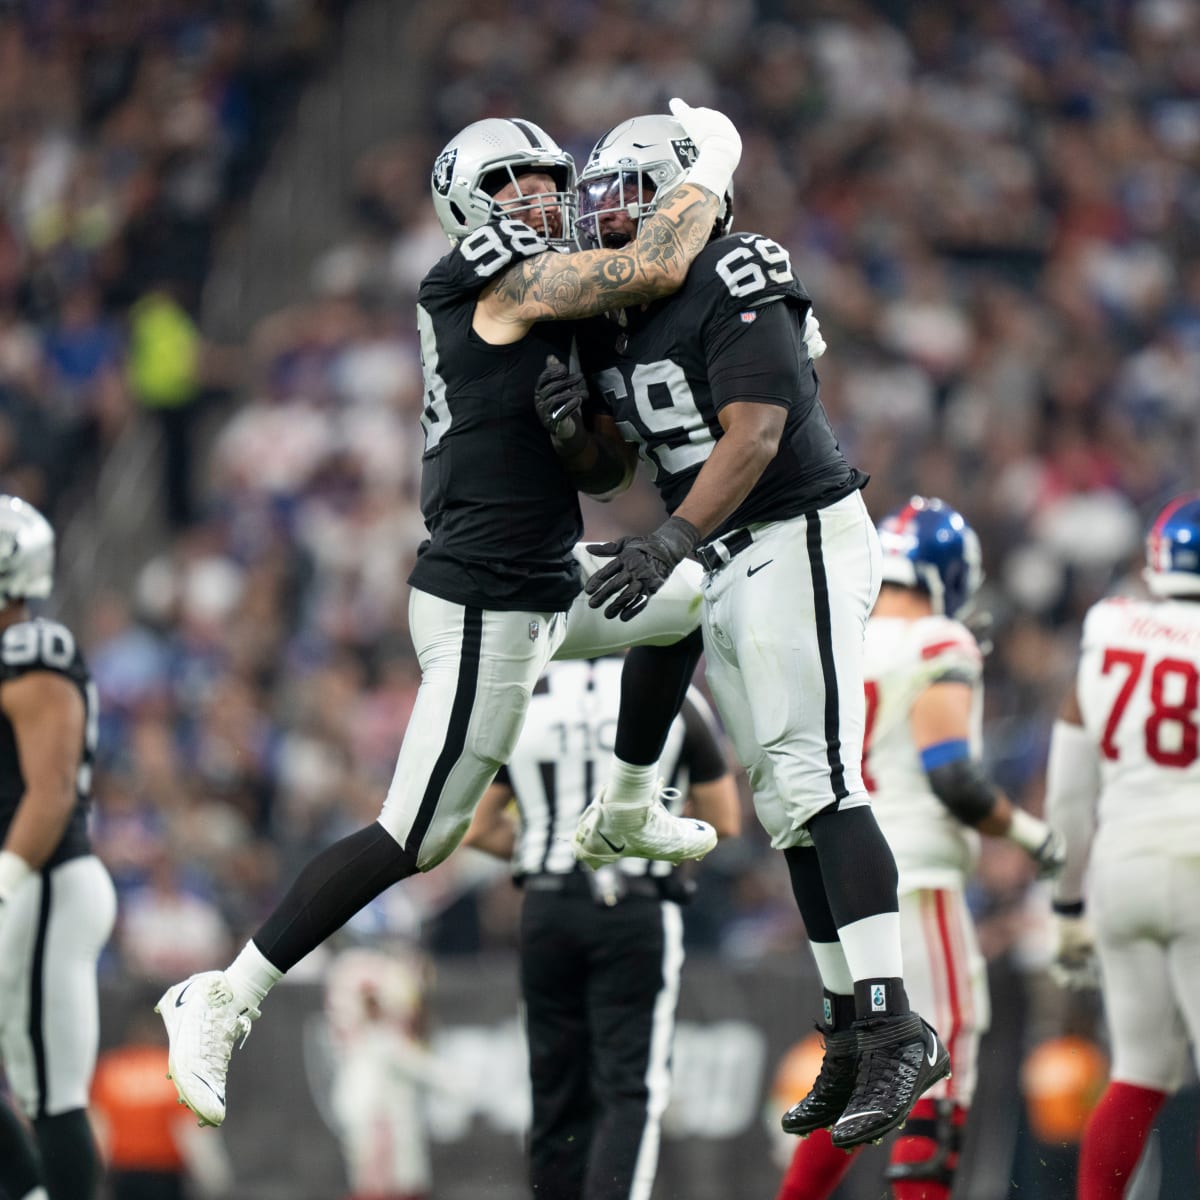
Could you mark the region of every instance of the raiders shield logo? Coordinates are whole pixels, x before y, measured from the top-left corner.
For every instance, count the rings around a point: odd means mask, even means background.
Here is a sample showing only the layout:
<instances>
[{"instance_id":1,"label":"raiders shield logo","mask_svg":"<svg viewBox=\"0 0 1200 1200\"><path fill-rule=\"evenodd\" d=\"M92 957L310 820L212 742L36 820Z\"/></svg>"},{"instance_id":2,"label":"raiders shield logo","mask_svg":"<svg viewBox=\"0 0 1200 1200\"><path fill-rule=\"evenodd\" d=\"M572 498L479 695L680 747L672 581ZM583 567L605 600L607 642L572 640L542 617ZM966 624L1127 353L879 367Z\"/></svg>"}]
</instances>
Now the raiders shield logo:
<instances>
[{"instance_id":1,"label":"raiders shield logo","mask_svg":"<svg viewBox=\"0 0 1200 1200\"><path fill-rule=\"evenodd\" d=\"M540 623L537 621L529 621L529 638L532 643L538 639L540 632Z\"/></svg>"},{"instance_id":2,"label":"raiders shield logo","mask_svg":"<svg viewBox=\"0 0 1200 1200\"><path fill-rule=\"evenodd\" d=\"M434 164L432 175L432 185L438 194L444 196L448 194L450 190L457 153L457 148L446 151L439 155Z\"/></svg>"},{"instance_id":3,"label":"raiders shield logo","mask_svg":"<svg viewBox=\"0 0 1200 1200\"><path fill-rule=\"evenodd\" d=\"M693 139L688 138L672 139L671 144L674 149L678 159L682 166L689 167L695 162L698 156L698 151Z\"/></svg>"}]
</instances>

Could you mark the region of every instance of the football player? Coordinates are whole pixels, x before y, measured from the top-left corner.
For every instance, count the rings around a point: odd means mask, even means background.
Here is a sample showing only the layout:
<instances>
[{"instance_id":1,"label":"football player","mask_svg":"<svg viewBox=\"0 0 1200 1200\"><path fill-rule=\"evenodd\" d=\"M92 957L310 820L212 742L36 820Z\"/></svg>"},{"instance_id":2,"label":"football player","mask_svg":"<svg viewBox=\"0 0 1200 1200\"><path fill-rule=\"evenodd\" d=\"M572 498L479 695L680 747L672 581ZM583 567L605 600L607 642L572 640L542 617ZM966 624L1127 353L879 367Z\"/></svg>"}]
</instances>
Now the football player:
<instances>
[{"instance_id":1,"label":"football player","mask_svg":"<svg viewBox=\"0 0 1200 1200\"><path fill-rule=\"evenodd\" d=\"M628 857L594 872L584 869L572 854L571 835L605 770L617 721L622 678L621 660L609 657L595 661L554 663L537 687L517 749L486 794L463 842L512 861L515 882L523 891L520 940L521 988L528 1036L532 1105L529 1157L532 1193L561 1200L624 1200L650 1196L656 1173L661 1121L670 1093L670 1057L683 954L681 905L690 897L689 886L671 863ZM740 822L737 793L710 710L693 688L671 729L661 762L674 810L684 807L709 821L723 837L737 834ZM508 814L513 798L519 808L519 823Z\"/></svg>"},{"instance_id":2,"label":"football player","mask_svg":"<svg viewBox=\"0 0 1200 1200\"><path fill-rule=\"evenodd\" d=\"M96 690L72 632L57 622L32 617L26 601L49 596L53 583L54 537L51 526L35 508L14 496L0 496L0 1058L14 1097L32 1125L35 1146L31 1146L17 1117L0 1102L0 1192L17 1200L93 1200L99 1183L99 1163L87 1116L88 1096L98 1048L99 1028L96 964L115 922L116 892L105 868L91 850L86 823L98 723Z\"/></svg>"},{"instance_id":3,"label":"football player","mask_svg":"<svg viewBox=\"0 0 1200 1200\"><path fill-rule=\"evenodd\" d=\"M817 379L803 333L811 303L781 245L756 233L731 235L732 199L728 190L712 237L675 295L580 327L580 357L592 394L642 455L671 515L656 531L592 548L611 562L586 582L590 602L611 617L634 618L686 557L695 554L704 567L703 636L709 686L752 785L758 817L787 860L795 895L815 951L834 1028L847 1034L853 1053L833 1056L804 1105L811 1128L834 1126L833 1139L842 1148L880 1139L904 1120L917 1097L949 1071L949 1056L935 1031L910 1009L903 980L895 861L873 817L861 775L864 627L879 586L879 542L859 492L867 478L844 459L818 398ZM600 138L580 178L579 236L582 245L626 247L674 195L695 150L675 117L655 114L625 122ZM587 862L602 862L616 839L604 803L586 809L576 836ZM537 388L571 394L577 379L560 362L548 363Z\"/></svg>"},{"instance_id":4,"label":"football player","mask_svg":"<svg viewBox=\"0 0 1200 1200\"><path fill-rule=\"evenodd\" d=\"M1117 1200L1123 1195L1157 1111L1181 1085L1190 1045L1193 1055L1200 1042L1200 691L1200 491L1174 498L1160 513L1147 538L1144 577L1152 599L1109 598L1094 605L1085 617L1077 675L1053 729L1047 783L1047 816L1067 837L1067 865L1054 890L1060 932L1059 961L1068 981L1088 981L1093 928L1112 1048L1111 1081L1089 1119L1081 1142L1077 1193L1080 1200Z\"/></svg>"},{"instance_id":5,"label":"football player","mask_svg":"<svg viewBox=\"0 0 1200 1200\"><path fill-rule=\"evenodd\" d=\"M640 631L603 618L581 600L581 519L575 483L546 434L530 399L548 353L568 358L572 327L553 323L655 298L679 287L710 232L740 153L740 138L727 117L673 101L698 151L695 164L634 245L566 254L574 205L574 162L539 127L527 121L493 118L473 124L452 139L433 166L433 207L454 248L425 276L417 308L425 387L422 507L429 534L412 572L409 623L423 677L379 821L317 854L228 970L200 973L168 989L158 1004L170 1037L170 1067L181 1098L205 1124L219 1124L226 1114L225 1079L234 1044L247 1036L263 999L283 974L389 885L440 863L462 839L480 797L516 743L533 687L552 656L593 657L633 643L668 644L666 654L695 664L689 634L699 622L696 582L686 580ZM657 680L642 664L647 687L629 687L634 703L616 740L618 758L635 742L655 748L614 766L619 804L610 831L616 846L673 862L700 857L715 844L716 832L704 822L675 818L655 798L654 760L684 692L683 669ZM591 492L621 487L631 472L622 453L610 453L579 464Z\"/></svg>"},{"instance_id":6,"label":"football player","mask_svg":"<svg viewBox=\"0 0 1200 1200\"><path fill-rule=\"evenodd\" d=\"M913 497L907 506L880 523L884 583L866 630L866 720L863 773L877 820L894 853L898 869L902 945L909 998L946 1033L953 1075L934 1084L917 1102L893 1148L887 1174L894 1200L949 1200L963 1131L974 1088L979 1040L989 1021L986 976L965 896L966 880L978 852L978 832L1009 838L1028 852L1042 877L1052 875L1063 866L1063 843L1044 822L1012 804L979 767L983 656L972 632L960 621L982 579L979 540L960 514L940 500ZM821 1128L797 1147L777 1200L826 1200L853 1162ZM785 1130L804 1135L811 1131L802 1107L782 1118ZM830 1047L847 1038L828 1025L823 1031Z\"/></svg>"}]
</instances>

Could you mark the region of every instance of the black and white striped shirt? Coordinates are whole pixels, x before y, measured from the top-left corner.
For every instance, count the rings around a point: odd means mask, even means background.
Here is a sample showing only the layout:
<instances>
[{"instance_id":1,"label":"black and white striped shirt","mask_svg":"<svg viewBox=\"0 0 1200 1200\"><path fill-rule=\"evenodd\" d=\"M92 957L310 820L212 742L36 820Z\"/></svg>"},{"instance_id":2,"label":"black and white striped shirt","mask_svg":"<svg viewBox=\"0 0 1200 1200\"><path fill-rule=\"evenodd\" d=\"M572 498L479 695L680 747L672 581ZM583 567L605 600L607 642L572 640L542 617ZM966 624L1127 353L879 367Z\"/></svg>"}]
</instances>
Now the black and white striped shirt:
<instances>
[{"instance_id":1,"label":"black and white striped shirt","mask_svg":"<svg viewBox=\"0 0 1200 1200\"><path fill-rule=\"evenodd\" d=\"M513 789L520 812L521 829L513 859L514 875L567 874L578 868L571 843L580 814L605 784L615 738L623 659L609 658L591 661L554 662L535 690L517 748L496 779ZM681 794L667 806L681 810L691 785L715 781L727 772L716 724L709 706L695 688L689 688L683 708L671 727L660 761L660 776ZM627 857L618 864L628 874L666 876L674 869L669 863Z\"/></svg>"}]
</instances>

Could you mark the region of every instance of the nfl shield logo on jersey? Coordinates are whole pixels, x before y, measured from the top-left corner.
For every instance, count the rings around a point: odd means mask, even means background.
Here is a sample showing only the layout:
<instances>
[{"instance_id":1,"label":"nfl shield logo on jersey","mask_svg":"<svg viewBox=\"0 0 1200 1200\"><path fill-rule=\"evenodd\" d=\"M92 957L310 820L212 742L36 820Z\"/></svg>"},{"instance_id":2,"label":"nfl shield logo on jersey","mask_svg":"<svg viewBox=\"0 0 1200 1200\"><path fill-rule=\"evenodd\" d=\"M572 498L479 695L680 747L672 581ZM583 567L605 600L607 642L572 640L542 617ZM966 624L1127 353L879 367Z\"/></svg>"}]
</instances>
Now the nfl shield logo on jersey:
<instances>
[{"instance_id":1,"label":"nfl shield logo on jersey","mask_svg":"<svg viewBox=\"0 0 1200 1200\"><path fill-rule=\"evenodd\" d=\"M540 632L540 623L537 621L530 621L529 626L529 638L531 642L538 639Z\"/></svg>"},{"instance_id":2,"label":"nfl shield logo on jersey","mask_svg":"<svg viewBox=\"0 0 1200 1200\"><path fill-rule=\"evenodd\" d=\"M741 322L746 324L753 323L756 319L758 313L751 311L745 311L739 314Z\"/></svg>"}]
</instances>

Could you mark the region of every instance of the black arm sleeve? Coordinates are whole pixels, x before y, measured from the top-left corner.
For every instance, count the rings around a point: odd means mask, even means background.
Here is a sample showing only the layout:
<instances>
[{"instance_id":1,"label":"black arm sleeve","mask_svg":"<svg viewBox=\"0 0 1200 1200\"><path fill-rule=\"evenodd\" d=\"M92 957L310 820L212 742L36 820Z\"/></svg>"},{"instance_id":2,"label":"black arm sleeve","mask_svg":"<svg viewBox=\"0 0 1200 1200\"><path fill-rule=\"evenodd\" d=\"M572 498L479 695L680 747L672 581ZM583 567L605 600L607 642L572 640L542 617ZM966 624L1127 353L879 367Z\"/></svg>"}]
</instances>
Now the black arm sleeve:
<instances>
[{"instance_id":1,"label":"black arm sleeve","mask_svg":"<svg viewBox=\"0 0 1200 1200\"><path fill-rule=\"evenodd\" d=\"M681 752L681 761L687 765L689 783L693 785L712 782L724 776L728 769L716 731L696 706L689 700L685 700L681 712L685 727L685 734Z\"/></svg>"},{"instance_id":2,"label":"black arm sleeve","mask_svg":"<svg viewBox=\"0 0 1200 1200\"><path fill-rule=\"evenodd\" d=\"M717 411L730 402L752 401L790 407L795 397L806 392L800 377L809 357L801 332L804 315L791 301L779 298L755 309L748 308L745 313L726 313L709 324L706 347L713 404ZM743 316L753 317L750 321L741 320Z\"/></svg>"},{"instance_id":3,"label":"black arm sleeve","mask_svg":"<svg viewBox=\"0 0 1200 1200\"><path fill-rule=\"evenodd\" d=\"M990 815L996 804L997 790L984 774L979 764L965 758L934 767L927 774L932 789L939 800L958 820L974 828Z\"/></svg>"}]
</instances>

